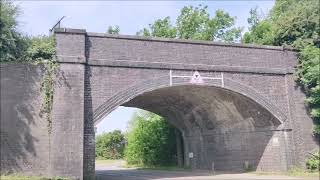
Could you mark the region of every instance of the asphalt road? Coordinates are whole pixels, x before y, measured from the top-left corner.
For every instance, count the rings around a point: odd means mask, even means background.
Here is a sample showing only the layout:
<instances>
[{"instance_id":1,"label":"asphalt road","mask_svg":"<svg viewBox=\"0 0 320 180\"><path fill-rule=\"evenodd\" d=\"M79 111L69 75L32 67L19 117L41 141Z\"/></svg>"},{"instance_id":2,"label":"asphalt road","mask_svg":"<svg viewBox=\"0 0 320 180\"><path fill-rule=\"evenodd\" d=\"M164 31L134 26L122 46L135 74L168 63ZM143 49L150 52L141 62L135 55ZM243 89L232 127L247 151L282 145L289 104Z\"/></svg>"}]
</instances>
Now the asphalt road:
<instances>
[{"instance_id":1,"label":"asphalt road","mask_svg":"<svg viewBox=\"0 0 320 180\"><path fill-rule=\"evenodd\" d=\"M152 170L140 170L132 168L123 168L122 166L123 162L117 162L112 164L102 165L96 165L96 179L99 180L232 180L230 179L239 180L296 180L300 180L304 178L300 178L281 176L269 176L258 175L250 173L219 173L217 172L214 174L208 171L174 171Z\"/></svg>"}]
</instances>

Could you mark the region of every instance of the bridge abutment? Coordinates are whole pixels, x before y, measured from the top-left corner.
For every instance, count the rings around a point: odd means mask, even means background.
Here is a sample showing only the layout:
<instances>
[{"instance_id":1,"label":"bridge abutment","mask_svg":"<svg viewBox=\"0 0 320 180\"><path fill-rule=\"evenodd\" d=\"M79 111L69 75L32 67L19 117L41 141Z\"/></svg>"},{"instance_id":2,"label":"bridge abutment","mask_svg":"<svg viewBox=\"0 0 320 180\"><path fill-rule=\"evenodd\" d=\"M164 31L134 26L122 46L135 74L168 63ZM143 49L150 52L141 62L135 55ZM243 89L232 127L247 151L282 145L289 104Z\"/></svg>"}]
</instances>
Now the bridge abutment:
<instances>
[{"instance_id":1,"label":"bridge abutment","mask_svg":"<svg viewBox=\"0 0 320 180\"><path fill-rule=\"evenodd\" d=\"M50 152L50 176L70 177L77 179L83 179L84 147L84 127L85 129L84 116L85 112L84 105L84 85L85 65L81 64L65 64L61 63L59 66L59 73L56 79L54 94L52 114L52 126Z\"/></svg>"}]
</instances>

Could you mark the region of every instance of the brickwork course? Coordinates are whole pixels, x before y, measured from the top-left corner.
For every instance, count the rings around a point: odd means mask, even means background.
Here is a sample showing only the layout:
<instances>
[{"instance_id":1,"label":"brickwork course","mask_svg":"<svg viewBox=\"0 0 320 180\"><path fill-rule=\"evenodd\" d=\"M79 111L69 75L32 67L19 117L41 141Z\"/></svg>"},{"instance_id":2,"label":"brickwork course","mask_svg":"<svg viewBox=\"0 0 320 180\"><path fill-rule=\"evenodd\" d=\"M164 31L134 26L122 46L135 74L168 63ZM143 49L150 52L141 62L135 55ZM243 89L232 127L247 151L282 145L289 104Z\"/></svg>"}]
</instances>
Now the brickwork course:
<instances>
[{"instance_id":1,"label":"brickwork course","mask_svg":"<svg viewBox=\"0 0 320 180\"><path fill-rule=\"evenodd\" d=\"M70 177L74 179L93 179L95 171L95 136L94 127L110 113L119 106L135 107L153 112L163 116L182 133L183 164L194 169L214 169L220 171L242 171L248 168L263 171L285 171L294 166L303 166L308 153L319 147L312 134L313 123L307 112L304 94L294 81L294 69L297 63L296 52L282 47L219 43L203 41L195 41L93 33L78 29L64 29L55 29L56 46L59 70L55 77L55 83L52 116L52 134L48 134L46 118L40 116L41 102L40 84L44 74L42 67L28 64L1 64L1 173L14 172L35 175Z\"/></svg>"}]
</instances>

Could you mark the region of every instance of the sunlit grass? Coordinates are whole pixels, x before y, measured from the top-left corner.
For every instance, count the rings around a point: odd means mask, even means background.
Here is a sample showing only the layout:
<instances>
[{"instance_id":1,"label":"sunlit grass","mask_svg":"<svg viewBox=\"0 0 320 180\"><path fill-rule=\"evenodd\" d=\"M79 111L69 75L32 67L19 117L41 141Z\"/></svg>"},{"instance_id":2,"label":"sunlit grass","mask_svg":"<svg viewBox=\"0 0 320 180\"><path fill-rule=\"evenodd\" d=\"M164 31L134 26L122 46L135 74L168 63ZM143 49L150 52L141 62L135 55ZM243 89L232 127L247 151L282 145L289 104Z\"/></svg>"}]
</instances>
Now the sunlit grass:
<instances>
[{"instance_id":1,"label":"sunlit grass","mask_svg":"<svg viewBox=\"0 0 320 180\"><path fill-rule=\"evenodd\" d=\"M99 160L95 160L95 164L98 165L107 165L114 164L124 161L122 159L114 160L101 160L97 159Z\"/></svg>"},{"instance_id":2,"label":"sunlit grass","mask_svg":"<svg viewBox=\"0 0 320 180\"><path fill-rule=\"evenodd\" d=\"M313 172L300 168L293 168L286 172L263 172L259 171L253 172L254 174L261 175L279 175L295 177L313 178L318 178L320 176L319 171L315 171Z\"/></svg>"},{"instance_id":3,"label":"sunlit grass","mask_svg":"<svg viewBox=\"0 0 320 180\"><path fill-rule=\"evenodd\" d=\"M191 169L191 168L188 167L180 168L176 166L173 165L169 166L171 165L165 166L154 166L140 165L136 165L138 164L130 165L126 164L122 167L129 168L135 168L139 170L156 170L173 171L187 171Z\"/></svg>"}]
</instances>

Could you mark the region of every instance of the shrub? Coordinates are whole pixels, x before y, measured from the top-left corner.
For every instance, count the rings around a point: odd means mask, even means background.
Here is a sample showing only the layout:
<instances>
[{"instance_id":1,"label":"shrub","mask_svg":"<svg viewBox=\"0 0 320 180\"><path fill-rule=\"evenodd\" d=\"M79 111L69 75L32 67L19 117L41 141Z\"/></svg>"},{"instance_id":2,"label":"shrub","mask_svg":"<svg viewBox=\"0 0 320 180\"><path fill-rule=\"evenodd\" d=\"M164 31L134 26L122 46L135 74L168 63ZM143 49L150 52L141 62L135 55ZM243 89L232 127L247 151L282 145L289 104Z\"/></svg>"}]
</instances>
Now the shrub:
<instances>
[{"instance_id":1,"label":"shrub","mask_svg":"<svg viewBox=\"0 0 320 180\"><path fill-rule=\"evenodd\" d=\"M313 171L320 170L320 151L313 153L312 157L308 158L306 161L306 166L308 170Z\"/></svg>"}]
</instances>

